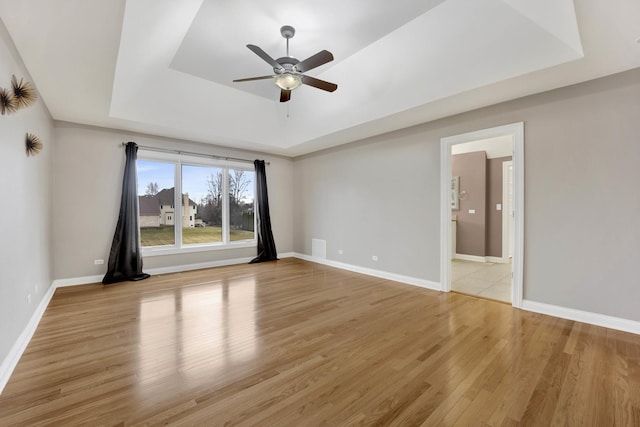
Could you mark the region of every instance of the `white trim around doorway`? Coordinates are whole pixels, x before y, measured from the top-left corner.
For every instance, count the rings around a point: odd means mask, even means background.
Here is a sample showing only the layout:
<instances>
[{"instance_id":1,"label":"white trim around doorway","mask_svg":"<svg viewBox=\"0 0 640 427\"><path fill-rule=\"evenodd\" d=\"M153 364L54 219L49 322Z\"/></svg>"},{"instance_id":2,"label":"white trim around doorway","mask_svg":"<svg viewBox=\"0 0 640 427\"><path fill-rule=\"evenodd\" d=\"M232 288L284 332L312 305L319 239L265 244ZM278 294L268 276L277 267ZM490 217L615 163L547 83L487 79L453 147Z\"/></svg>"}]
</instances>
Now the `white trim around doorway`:
<instances>
[{"instance_id":1,"label":"white trim around doorway","mask_svg":"<svg viewBox=\"0 0 640 427\"><path fill-rule=\"evenodd\" d=\"M514 212L513 249L512 307L522 308L523 292L524 203L524 122L519 122L502 126L441 138L441 267L440 275L442 291L447 292L451 291L451 198L451 146L458 144L508 135L513 137L513 208Z\"/></svg>"}]
</instances>

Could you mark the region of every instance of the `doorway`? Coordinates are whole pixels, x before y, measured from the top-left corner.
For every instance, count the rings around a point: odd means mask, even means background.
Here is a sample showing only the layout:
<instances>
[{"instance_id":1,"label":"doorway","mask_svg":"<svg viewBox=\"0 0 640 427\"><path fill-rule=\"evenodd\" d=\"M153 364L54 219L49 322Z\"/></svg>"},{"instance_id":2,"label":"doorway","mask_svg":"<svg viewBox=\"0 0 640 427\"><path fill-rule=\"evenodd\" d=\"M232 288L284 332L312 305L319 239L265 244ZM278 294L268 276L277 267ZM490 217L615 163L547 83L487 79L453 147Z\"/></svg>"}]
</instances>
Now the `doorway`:
<instances>
[{"instance_id":1,"label":"doorway","mask_svg":"<svg viewBox=\"0 0 640 427\"><path fill-rule=\"evenodd\" d=\"M503 274L502 281L507 280L511 288L511 305L520 308L522 304L523 243L524 197L524 126L522 122L448 137L441 139L441 281L442 291L451 292L452 276L452 258L462 258L462 262L490 262L482 267L496 265L495 271L500 269L499 263L511 265L511 271L490 273L495 275ZM454 179L452 172L452 156L454 149L459 151L463 144L468 144L475 141L496 139L497 138L510 138L513 144L513 155L510 164L501 164L503 190L500 201L489 205L479 205L480 209L464 209L464 214L474 214L494 210L502 210L502 251L496 256L486 256L485 252L480 253L484 256L455 256L455 227L452 227L455 211L451 207L464 206L455 196L456 187L463 199L472 195L460 185L459 177ZM473 270L474 264L463 267L468 271ZM506 227L510 227L511 233L507 232ZM484 239L480 244L484 248ZM489 270L485 270L484 274L489 274ZM512 228L508 221L512 221Z\"/></svg>"}]
</instances>

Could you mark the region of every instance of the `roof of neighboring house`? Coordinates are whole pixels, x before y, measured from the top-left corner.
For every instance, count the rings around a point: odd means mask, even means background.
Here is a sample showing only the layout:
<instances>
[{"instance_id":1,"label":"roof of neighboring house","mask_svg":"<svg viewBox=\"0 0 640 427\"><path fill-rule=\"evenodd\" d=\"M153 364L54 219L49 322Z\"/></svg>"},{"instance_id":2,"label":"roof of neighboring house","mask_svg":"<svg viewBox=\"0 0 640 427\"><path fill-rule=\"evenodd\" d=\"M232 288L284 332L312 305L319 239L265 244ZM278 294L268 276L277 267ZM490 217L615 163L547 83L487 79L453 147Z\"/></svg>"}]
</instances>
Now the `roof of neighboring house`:
<instances>
[{"instance_id":1,"label":"roof of neighboring house","mask_svg":"<svg viewBox=\"0 0 640 427\"><path fill-rule=\"evenodd\" d=\"M158 200L156 196L148 196L139 196L139 211L141 216L156 216L160 215L160 209Z\"/></svg>"},{"instance_id":2,"label":"roof of neighboring house","mask_svg":"<svg viewBox=\"0 0 640 427\"><path fill-rule=\"evenodd\" d=\"M174 188L170 188L168 189L164 189L157 193L156 197L159 201L159 205L174 205ZM189 198L189 206L196 206L196 203ZM183 197L187 196L183 194Z\"/></svg>"}]
</instances>

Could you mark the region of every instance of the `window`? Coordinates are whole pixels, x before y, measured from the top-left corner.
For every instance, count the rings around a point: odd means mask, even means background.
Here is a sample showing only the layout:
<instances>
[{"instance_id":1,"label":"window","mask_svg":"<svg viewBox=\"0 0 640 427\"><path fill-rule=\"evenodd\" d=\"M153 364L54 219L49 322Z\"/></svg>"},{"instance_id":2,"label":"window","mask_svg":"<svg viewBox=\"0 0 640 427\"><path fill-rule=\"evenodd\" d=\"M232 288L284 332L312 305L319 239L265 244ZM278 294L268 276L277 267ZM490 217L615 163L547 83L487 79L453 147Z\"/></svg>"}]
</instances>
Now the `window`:
<instances>
[{"instance_id":1,"label":"window","mask_svg":"<svg viewBox=\"0 0 640 427\"><path fill-rule=\"evenodd\" d=\"M255 219L254 216L254 178L255 172L238 169L230 169L228 176L230 224L230 240L235 241L240 240L253 239Z\"/></svg>"},{"instance_id":2,"label":"window","mask_svg":"<svg viewBox=\"0 0 640 427\"><path fill-rule=\"evenodd\" d=\"M218 249L239 245L254 246L256 241L254 206L255 173L252 166L229 162L213 161L208 159L141 151L137 162L140 209L140 227L141 243L145 254Z\"/></svg>"},{"instance_id":3,"label":"window","mask_svg":"<svg viewBox=\"0 0 640 427\"><path fill-rule=\"evenodd\" d=\"M175 235L174 224L168 206L173 198L173 190L175 178L175 164L166 162L137 160L138 182L139 214L139 219L141 246L175 246Z\"/></svg>"}]
</instances>

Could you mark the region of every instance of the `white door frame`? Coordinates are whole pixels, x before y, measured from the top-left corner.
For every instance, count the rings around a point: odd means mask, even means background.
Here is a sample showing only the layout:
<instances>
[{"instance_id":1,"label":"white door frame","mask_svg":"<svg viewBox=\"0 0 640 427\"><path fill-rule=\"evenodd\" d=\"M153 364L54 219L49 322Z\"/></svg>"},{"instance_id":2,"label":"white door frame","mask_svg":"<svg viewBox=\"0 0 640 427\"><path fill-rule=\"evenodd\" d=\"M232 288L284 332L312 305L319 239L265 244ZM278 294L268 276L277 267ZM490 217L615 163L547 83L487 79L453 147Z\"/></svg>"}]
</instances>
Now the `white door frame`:
<instances>
[{"instance_id":1,"label":"white door frame","mask_svg":"<svg viewBox=\"0 0 640 427\"><path fill-rule=\"evenodd\" d=\"M513 206L514 212L512 282L512 307L522 308L523 290L523 254L524 232L524 122L520 122L502 126L441 138L441 268L440 274L442 291L451 292L451 193L450 189L452 176L451 155L451 149L452 145L507 135L511 135L513 139Z\"/></svg>"}]
</instances>

